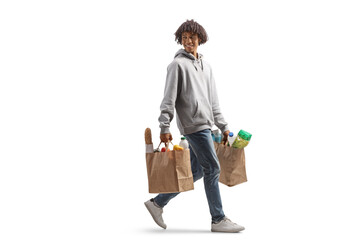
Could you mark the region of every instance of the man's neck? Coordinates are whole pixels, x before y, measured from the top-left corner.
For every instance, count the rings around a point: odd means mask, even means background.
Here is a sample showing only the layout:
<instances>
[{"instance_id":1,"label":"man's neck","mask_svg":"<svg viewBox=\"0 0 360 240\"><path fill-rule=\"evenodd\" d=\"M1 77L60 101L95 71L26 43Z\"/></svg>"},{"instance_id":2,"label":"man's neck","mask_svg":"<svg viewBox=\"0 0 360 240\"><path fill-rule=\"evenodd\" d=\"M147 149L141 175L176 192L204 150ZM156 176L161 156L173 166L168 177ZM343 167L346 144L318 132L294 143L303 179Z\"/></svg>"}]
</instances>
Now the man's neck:
<instances>
[{"instance_id":1,"label":"man's neck","mask_svg":"<svg viewBox=\"0 0 360 240\"><path fill-rule=\"evenodd\" d=\"M193 52L191 53L197 60L198 56L197 52Z\"/></svg>"},{"instance_id":2,"label":"man's neck","mask_svg":"<svg viewBox=\"0 0 360 240\"><path fill-rule=\"evenodd\" d=\"M196 59L198 59L198 55L197 51L193 52L187 52L193 55Z\"/></svg>"}]
</instances>

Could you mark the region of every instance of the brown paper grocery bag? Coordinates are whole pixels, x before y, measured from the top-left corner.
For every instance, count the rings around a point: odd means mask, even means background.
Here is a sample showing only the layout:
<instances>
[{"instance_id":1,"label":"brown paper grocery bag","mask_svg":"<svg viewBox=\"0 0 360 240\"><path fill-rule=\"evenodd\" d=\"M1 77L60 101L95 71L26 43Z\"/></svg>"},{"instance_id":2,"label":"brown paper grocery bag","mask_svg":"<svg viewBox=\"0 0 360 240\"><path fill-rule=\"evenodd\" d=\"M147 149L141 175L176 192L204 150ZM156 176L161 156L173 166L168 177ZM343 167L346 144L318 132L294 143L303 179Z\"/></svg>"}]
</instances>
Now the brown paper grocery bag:
<instances>
[{"instance_id":1,"label":"brown paper grocery bag","mask_svg":"<svg viewBox=\"0 0 360 240\"><path fill-rule=\"evenodd\" d=\"M190 156L190 152L188 148L184 150L179 150L166 152L146 153L146 160L148 180L149 189L149 193L167 193L182 192L194 189L193 177L191 169Z\"/></svg>"},{"instance_id":2,"label":"brown paper grocery bag","mask_svg":"<svg viewBox=\"0 0 360 240\"><path fill-rule=\"evenodd\" d=\"M214 143L216 151L220 164L221 169L220 174L219 181L224 184L228 186L234 186L247 181L247 178L245 164L245 157L244 148L239 149L231 147L215 142Z\"/></svg>"}]
</instances>

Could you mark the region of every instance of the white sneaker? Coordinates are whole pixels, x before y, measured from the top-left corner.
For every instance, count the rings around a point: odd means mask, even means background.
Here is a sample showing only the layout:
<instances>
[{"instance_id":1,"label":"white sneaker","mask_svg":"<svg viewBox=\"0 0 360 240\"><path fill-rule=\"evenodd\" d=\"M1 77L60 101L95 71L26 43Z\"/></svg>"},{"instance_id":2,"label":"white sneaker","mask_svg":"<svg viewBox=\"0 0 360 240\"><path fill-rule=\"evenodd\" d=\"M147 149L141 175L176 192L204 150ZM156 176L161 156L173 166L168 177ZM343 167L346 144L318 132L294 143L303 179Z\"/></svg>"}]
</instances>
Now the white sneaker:
<instances>
[{"instance_id":1,"label":"white sneaker","mask_svg":"<svg viewBox=\"0 0 360 240\"><path fill-rule=\"evenodd\" d=\"M163 209L154 205L156 204L152 201L151 201L152 199L144 203L149 212L156 223L161 227L165 229L167 228L166 224L164 222L162 217Z\"/></svg>"},{"instance_id":2,"label":"white sneaker","mask_svg":"<svg viewBox=\"0 0 360 240\"><path fill-rule=\"evenodd\" d=\"M239 232L245 229L244 227L232 222L231 220L226 217L224 219L217 223L212 223L211 230L213 232L227 232L232 233Z\"/></svg>"}]
</instances>

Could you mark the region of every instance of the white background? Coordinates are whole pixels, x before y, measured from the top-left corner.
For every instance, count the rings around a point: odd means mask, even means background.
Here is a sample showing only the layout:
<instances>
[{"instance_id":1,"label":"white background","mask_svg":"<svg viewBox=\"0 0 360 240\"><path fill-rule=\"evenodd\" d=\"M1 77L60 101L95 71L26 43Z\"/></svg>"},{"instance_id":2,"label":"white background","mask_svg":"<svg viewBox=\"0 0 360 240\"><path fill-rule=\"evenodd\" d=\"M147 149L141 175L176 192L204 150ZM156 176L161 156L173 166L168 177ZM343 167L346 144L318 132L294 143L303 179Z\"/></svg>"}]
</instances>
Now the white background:
<instances>
[{"instance_id":1,"label":"white background","mask_svg":"<svg viewBox=\"0 0 360 240\"><path fill-rule=\"evenodd\" d=\"M360 9L358 1L322 1L318 0L288 1L182 1L0 1L0 237L4 239L122 239L134 236L149 239L190 238L293 239L359 239L360 208L359 185L360 137L359 91L360 69ZM142 203L155 195L148 193L144 148L144 131L147 126L153 130L153 142L159 143L158 115L163 93L167 66L180 46L175 43L173 33L186 19L196 19L209 34L209 42L197 49L212 66L215 75L222 112L234 132L243 129L252 133L253 137L246 150L248 182L231 188L220 185L225 215L247 229L238 235L210 234L210 217L202 181L195 183L195 190L181 194L165 207L164 218L169 228L163 231L155 224ZM171 128L176 143L180 136L174 119Z\"/></svg>"}]
</instances>

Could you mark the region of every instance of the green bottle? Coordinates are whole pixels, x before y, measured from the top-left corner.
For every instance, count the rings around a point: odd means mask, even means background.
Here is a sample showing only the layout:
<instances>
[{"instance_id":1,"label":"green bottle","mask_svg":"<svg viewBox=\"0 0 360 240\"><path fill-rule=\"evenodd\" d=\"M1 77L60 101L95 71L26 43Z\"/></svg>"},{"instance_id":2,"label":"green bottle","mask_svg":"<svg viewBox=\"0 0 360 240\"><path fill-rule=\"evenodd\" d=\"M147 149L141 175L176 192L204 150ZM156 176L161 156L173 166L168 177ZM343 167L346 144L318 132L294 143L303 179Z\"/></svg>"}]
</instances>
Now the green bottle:
<instances>
[{"instance_id":1,"label":"green bottle","mask_svg":"<svg viewBox=\"0 0 360 240\"><path fill-rule=\"evenodd\" d=\"M235 148L243 148L247 146L252 136L253 135L243 130L240 130L236 138L231 146Z\"/></svg>"}]
</instances>

